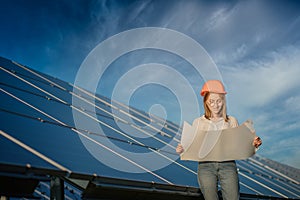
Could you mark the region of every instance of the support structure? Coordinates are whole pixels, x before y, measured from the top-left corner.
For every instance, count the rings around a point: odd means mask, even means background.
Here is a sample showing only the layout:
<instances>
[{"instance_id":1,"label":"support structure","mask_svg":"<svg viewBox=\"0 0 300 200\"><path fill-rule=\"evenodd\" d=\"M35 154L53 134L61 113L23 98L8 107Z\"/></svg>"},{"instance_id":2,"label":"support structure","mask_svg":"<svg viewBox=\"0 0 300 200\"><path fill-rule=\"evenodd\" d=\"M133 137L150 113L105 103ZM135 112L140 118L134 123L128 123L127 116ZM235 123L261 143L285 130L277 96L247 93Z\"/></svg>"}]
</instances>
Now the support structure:
<instances>
[{"instance_id":1,"label":"support structure","mask_svg":"<svg viewBox=\"0 0 300 200\"><path fill-rule=\"evenodd\" d=\"M63 200L64 198L64 182L61 178L53 176L51 177L50 186L50 199L53 200Z\"/></svg>"}]
</instances>

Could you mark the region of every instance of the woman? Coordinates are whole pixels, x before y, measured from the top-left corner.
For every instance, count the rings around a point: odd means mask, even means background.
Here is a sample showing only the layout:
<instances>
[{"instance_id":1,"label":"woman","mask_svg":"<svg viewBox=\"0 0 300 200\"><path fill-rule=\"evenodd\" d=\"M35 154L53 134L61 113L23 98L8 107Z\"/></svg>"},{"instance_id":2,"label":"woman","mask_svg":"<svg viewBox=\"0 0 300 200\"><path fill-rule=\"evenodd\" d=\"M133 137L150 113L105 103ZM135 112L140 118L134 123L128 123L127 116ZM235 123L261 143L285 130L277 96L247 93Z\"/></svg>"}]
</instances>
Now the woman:
<instances>
[{"instance_id":1,"label":"woman","mask_svg":"<svg viewBox=\"0 0 300 200\"><path fill-rule=\"evenodd\" d=\"M224 200L239 200L239 183L237 169L236 164L234 160L230 161L218 162L213 161L205 162L199 162L198 167L198 182L200 186L201 191L204 196L205 200L218 200L217 186L219 181L221 188L222 196ZM228 128L233 128L238 126L237 120L233 117L227 115L226 108L226 101L225 97L226 93L224 86L219 80L208 80L203 86L201 92L201 96L203 96L204 115L194 120L193 126L198 126L198 129L203 130L220 130ZM263 143L259 137L255 137L253 143L256 148L260 146ZM178 144L176 151L179 154L183 152L184 150L181 144Z\"/></svg>"}]
</instances>

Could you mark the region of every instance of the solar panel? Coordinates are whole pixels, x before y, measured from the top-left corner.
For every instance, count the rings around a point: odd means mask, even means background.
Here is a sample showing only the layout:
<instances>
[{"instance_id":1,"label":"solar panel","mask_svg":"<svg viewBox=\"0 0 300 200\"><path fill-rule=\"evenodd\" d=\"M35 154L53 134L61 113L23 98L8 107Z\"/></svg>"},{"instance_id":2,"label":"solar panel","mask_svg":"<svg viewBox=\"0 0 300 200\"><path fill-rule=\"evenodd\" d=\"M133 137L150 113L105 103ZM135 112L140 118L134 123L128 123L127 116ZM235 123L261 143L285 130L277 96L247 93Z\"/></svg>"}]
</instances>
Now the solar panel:
<instances>
[{"instance_id":1,"label":"solar panel","mask_svg":"<svg viewBox=\"0 0 300 200\"><path fill-rule=\"evenodd\" d=\"M65 180L68 187L73 189L65 189L65 198L71 198L92 197L91 192L95 194L101 189L103 197L108 198L110 193L104 194L103 188L108 188L112 191L113 186L126 191L147 191L148 196L154 183L157 192L161 194L179 194L193 198L201 196L198 189L197 176L197 163L189 161L180 161L175 152L175 148L180 139L181 127L173 123L100 95L92 93L74 85L41 73L15 62L0 57L0 93L1 97L0 110L1 127L0 152L1 173L10 174L22 173L27 170L35 174L56 175ZM241 198L256 199L268 197L281 198L300 198L300 185L298 180L277 170L257 156L245 160L237 161L239 172ZM41 180L35 190L35 195L42 197L50 195L49 181ZM80 121L79 127L74 120L74 114ZM154 168L155 164L161 164L166 166ZM79 186L78 182L83 181L85 186ZM88 186L93 184L93 190Z\"/></svg>"}]
</instances>

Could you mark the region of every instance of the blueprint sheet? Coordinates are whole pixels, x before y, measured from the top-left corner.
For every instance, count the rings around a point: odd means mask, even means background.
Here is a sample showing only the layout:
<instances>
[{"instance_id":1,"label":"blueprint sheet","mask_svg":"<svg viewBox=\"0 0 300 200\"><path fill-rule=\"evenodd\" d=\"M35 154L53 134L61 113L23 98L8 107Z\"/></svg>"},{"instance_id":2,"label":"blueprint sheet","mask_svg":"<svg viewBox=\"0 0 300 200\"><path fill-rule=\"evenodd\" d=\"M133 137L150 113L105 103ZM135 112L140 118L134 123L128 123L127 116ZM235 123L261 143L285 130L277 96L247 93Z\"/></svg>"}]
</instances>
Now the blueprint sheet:
<instances>
[{"instance_id":1,"label":"blueprint sheet","mask_svg":"<svg viewBox=\"0 0 300 200\"><path fill-rule=\"evenodd\" d=\"M251 120L248 120L241 125L235 128L231 128L218 131L210 131L200 130L196 127L192 126L184 121L182 134L181 139L181 143L185 151L180 155L181 160L206 161L217 161L238 160L245 159L252 156L255 152L255 148L252 144L255 137L255 131Z\"/></svg>"}]
</instances>

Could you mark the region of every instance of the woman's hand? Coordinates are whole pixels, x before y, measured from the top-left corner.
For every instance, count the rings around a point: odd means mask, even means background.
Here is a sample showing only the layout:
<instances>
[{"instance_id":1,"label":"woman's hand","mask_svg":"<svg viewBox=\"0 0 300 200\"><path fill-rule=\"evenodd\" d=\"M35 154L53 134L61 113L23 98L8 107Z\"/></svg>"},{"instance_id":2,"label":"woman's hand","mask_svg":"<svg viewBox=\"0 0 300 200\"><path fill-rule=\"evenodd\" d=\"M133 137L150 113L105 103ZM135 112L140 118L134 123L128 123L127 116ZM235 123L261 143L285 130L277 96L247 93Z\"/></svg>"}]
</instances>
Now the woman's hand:
<instances>
[{"instance_id":1,"label":"woman's hand","mask_svg":"<svg viewBox=\"0 0 300 200\"><path fill-rule=\"evenodd\" d=\"M253 147L254 145L257 149L262 143L262 141L260 137L256 136L253 141Z\"/></svg>"},{"instance_id":2,"label":"woman's hand","mask_svg":"<svg viewBox=\"0 0 300 200\"><path fill-rule=\"evenodd\" d=\"M184 152L183 146L179 143L176 149L176 153L181 154L183 152Z\"/></svg>"}]
</instances>

